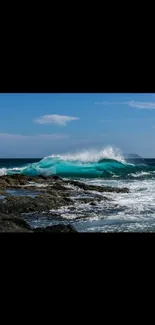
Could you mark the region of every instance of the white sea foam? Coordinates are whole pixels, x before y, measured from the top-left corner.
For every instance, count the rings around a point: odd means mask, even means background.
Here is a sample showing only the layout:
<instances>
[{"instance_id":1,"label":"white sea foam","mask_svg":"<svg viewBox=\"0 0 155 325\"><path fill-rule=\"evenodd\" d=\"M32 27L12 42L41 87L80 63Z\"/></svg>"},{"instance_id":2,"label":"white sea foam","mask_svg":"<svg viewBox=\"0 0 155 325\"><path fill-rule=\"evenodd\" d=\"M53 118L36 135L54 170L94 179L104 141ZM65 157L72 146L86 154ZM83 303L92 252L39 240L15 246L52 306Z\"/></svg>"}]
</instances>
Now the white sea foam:
<instances>
[{"instance_id":1,"label":"white sea foam","mask_svg":"<svg viewBox=\"0 0 155 325\"><path fill-rule=\"evenodd\" d=\"M7 170L11 171L21 171L25 169L27 167L15 167Z\"/></svg>"},{"instance_id":2,"label":"white sea foam","mask_svg":"<svg viewBox=\"0 0 155 325\"><path fill-rule=\"evenodd\" d=\"M24 187L26 187L31 186L29 187L33 186L42 188L47 187L49 187L49 184L45 184L32 182L30 182L26 185L21 186Z\"/></svg>"},{"instance_id":3,"label":"white sea foam","mask_svg":"<svg viewBox=\"0 0 155 325\"><path fill-rule=\"evenodd\" d=\"M99 150L92 149L88 150L84 150L80 152L71 153L56 155L52 155L44 158L44 160L47 159L51 158L67 161L72 161L91 162L97 162L101 160L102 159L113 159L123 163L125 162L124 158L121 152L118 148L114 148L110 146Z\"/></svg>"},{"instance_id":4,"label":"white sea foam","mask_svg":"<svg viewBox=\"0 0 155 325\"><path fill-rule=\"evenodd\" d=\"M0 176L7 175L7 169L5 168L0 168Z\"/></svg>"},{"instance_id":5,"label":"white sea foam","mask_svg":"<svg viewBox=\"0 0 155 325\"><path fill-rule=\"evenodd\" d=\"M25 169L27 167L15 167L13 168L0 168L0 176L6 175L10 172L16 172L14 173L18 172L19 173Z\"/></svg>"},{"instance_id":6,"label":"white sea foam","mask_svg":"<svg viewBox=\"0 0 155 325\"><path fill-rule=\"evenodd\" d=\"M131 176L135 178L137 178L143 176L150 175L150 172L143 172L143 171L139 173L132 173L128 175Z\"/></svg>"}]
</instances>

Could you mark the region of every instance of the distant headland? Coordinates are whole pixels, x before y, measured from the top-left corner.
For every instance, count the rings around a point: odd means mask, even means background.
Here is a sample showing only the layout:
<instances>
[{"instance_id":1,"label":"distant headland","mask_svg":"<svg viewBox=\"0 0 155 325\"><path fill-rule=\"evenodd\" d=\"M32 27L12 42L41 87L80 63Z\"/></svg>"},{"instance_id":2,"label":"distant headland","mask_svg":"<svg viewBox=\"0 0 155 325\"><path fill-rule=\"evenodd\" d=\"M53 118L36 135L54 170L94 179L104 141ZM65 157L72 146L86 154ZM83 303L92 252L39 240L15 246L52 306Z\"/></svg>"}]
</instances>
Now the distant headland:
<instances>
[{"instance_id":1,"label":"distant headland","mask_svg":"<svg viewBox=\"0 0 155 325\"><path fill-rule=\"evenodd\" d=\"M130 154L125 153L123 154L126 159L131 159L129 158L134 159L132 158L142 159L142 157L137 154L129 153Z\"/></svg>"}]
</instances>

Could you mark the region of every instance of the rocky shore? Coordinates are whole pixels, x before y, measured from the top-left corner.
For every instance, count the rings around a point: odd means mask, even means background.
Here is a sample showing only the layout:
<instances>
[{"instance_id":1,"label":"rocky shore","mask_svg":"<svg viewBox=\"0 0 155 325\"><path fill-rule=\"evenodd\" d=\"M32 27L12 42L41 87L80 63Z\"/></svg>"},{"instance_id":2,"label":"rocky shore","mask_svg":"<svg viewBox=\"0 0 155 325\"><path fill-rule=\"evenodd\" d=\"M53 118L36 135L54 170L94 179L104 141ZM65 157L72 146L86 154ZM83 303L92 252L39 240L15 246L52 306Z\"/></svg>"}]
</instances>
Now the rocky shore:
<instances>
[{"instance_id":1,"label":"rocky shore","mask_svg":"<svg viewBox=\"0 0 155 325\"><path fill-rule=\"evenodd\" d=\"M46 227L47 228L41 228L33 229L24 219L24 214L43 213L49 213L52 209L56 210L62 207L66 207L72 205L74 210L75 202L79 204L86 203L93 205L102 200L109 200L103 194L107 192L125 193L129 192L128 188L117 188L105 186L88 185L79 181L67 179L64 180L57 176L46 177L42 176L33 177L18 174L14 175L0 176L0 232L73 232L77 232L75 228L71 225L60 224ZM59 216L58 214L53 217L59 220ZM84 195L79 199L79 193Z\"/></svg>"}]
</instances>

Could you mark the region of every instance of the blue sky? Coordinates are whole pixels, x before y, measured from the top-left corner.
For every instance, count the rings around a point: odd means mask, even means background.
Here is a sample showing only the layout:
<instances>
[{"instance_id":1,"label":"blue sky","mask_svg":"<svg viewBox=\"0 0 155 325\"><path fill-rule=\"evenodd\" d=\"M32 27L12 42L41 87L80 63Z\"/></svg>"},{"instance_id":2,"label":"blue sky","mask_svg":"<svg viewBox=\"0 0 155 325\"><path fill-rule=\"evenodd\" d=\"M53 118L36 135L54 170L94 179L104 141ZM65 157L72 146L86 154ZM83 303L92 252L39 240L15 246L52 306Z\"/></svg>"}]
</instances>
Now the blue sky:
<instances>
[{"instance_id":1,"label":"blue sky","mask_svg":"<svg viewBox=\"0 0 155 325\"><path fill-rule=\"evenodd\" d=\"M109 145L119 148L124 152L129 153L136 153L144 157L155 157L155 94L0 94L0 158L19 157L43 157L55 153L59 153L94 148L102 148Z\"/></svg>"}]
</instances>

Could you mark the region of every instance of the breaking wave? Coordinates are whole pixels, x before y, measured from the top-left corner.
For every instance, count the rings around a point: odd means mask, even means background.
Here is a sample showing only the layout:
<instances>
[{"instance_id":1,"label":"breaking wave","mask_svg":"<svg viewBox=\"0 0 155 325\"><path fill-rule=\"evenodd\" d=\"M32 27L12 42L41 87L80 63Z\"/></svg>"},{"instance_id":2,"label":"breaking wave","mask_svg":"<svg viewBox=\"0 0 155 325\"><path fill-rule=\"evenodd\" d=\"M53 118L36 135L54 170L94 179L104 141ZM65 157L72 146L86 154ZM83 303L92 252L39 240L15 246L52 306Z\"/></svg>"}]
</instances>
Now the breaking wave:
<instances>
[{"instance_id":1,"label":"breaking wave","mask_svg":"<svg viewBox=\"0 0 155 325\"><path fill-rule=\"evenodd\" d=\"M111 147L107 147L101 150L86 150L81 152L71 153L60 155L53 155L46 157L38 162L26 165L22 167L8 168L0 168L0 176L4 175L23 174L33 176L42 175L46 176L57 175L63 177L67 177L94 178L116 178L144 178L155 177L155 166L149 166L144 164L132 164L126 161L120 151L120 150Z\"/></svg>"}]
</instances>

